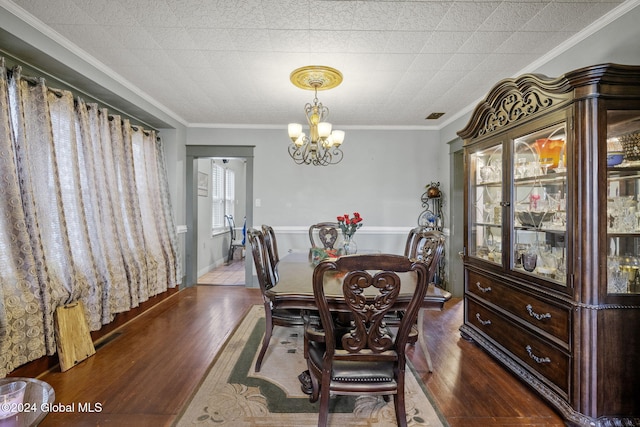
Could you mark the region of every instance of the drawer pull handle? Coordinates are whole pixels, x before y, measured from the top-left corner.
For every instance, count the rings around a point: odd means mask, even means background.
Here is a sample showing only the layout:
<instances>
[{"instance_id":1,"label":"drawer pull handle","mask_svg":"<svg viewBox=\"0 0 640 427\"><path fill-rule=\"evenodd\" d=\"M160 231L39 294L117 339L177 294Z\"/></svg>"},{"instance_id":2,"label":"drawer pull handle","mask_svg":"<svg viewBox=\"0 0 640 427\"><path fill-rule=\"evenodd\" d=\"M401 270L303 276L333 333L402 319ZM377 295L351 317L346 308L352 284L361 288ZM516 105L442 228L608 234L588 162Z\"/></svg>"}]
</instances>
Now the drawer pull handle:
<instances>
[{"instance_id":1,"label":"drawer pull handle","mask_svg":"<svg viewBox=\"0 0 640 427\"><path fill-rule=\"evenodd\" d=\"M540 364L545 363L550 363L551 359L548 357L541 358L533 354L532 350L530 345L526 345L526 350L531 359L533 359L536 363Z\"/></svg>"},{"instance_id":2,"label":"drawer pull handle","mask_svg":"<svg viewBox=\"0 0 640 427\"><path fill-rule=\"evenodd\" d=\"M491 287L482 287L480 281L476 282L476 285L479 290L484 293L489 292L491 291Z\"/></svg>"},{"instance_id":3,"label":"drawer pull handle","mask_svg":"<svg viewBox=\"0 0 640 427\"><path fill-rule=\"evenodd\" d=\"M540 320L547 319L552 317L550 313L540 314L534 312L531 304L527 304L526 308L530 316L538 320Z\"/></svg>"},{"instance_id":4,"label":"drawer pull handle","mask_svg":"<svg viewBox=\"0 0 640 427\"><path fill-rule=\"evenodd\" d=\"M490 325L492 323L491 320L482 320L479 313L476 313L476 317L479 322L483 325Z\"/></svg>"}]
</instances>

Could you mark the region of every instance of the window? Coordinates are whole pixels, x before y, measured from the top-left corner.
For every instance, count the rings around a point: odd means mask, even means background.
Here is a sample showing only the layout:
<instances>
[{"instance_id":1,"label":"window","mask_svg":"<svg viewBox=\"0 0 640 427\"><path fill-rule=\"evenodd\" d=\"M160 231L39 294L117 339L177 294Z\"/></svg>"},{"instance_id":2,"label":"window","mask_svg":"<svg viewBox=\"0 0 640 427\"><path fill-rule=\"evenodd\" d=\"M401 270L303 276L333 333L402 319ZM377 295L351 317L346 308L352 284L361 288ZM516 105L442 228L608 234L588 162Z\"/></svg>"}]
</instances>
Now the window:
<instances>
[{"instance_id":1,"label":"window","mask_svg":"<svg viewBox=\"0 0 640 427\"><path fill-rule=\"evenodd\" d=\"M223 231L227 226L225 219L225 215L234 215L235 197L235 173L232 169L225 168L220 165L216 164L214 159L212 163L212 228L214 232Z\"/></svg>"},{"instance_id":2,"label":"window","mask_svg":"<svg viewBox=\"0 0 640 427\"><path fill-rule=\"evenodd\" d=\"M233 170L229 169L225 169L225 214L233 216L234 215L235 195L235 174Z\"/></svg>"}]
</instances>

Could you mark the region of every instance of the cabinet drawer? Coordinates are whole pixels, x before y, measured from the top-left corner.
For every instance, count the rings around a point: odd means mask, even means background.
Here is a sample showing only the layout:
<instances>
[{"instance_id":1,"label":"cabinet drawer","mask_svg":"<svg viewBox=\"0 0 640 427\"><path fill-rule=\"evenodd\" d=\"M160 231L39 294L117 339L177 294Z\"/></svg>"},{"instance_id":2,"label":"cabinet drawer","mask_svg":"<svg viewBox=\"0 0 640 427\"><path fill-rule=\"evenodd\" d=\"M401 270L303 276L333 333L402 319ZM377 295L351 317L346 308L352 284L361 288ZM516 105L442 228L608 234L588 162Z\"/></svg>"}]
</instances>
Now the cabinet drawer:
<instances>
[{"instance_id":1,"label":"cabinet drawer","mask_svg":"<svg viewBox=\"0 0 640 427\"><path fill-rule=\"evenodd\" d=\"M468 271L467 291L505 310L559 339L568 345L570 341L570 309L554 305L482 275L472 271Z\"/></svg>"},{"instance_id":2,"label":"cabinet drawer","mask_svg":"<svg viewBox=\"0 0 640 427\"><path fill-rule=\"evenodd\" d=\"M522 328L514 324L498 313L466 297L466 307L465 320L470 324L490 338L529 367L540 374L551 383L568 395L571 358L561 350Z\"/></svg>"}]
</instances>

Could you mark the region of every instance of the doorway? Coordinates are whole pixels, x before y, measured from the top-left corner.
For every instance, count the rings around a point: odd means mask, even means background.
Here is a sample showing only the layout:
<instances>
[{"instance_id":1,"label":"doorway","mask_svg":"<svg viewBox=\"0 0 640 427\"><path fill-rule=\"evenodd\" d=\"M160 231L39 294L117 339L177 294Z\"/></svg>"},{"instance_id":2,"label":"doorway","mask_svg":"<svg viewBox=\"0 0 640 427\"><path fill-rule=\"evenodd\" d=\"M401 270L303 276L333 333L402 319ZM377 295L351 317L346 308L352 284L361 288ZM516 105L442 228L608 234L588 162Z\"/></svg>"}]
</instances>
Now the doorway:
<instances>
[{"instance_id":1,"label":"doorway","mask_svg":"<svg viewBox=\"0 0 640 427\"><path fill-rule=\"evenodd\" d=\"M194 145L186 147L186 220L187 226L185 256L185 281L184 288L196 285L198 278L198 249L201 245L200 241L204 239L198 235L198 172L197 159L206 158L236 158L246 160L246 189L244 198L245 212L248 228L253 222L253 154L255 146L211 146ZM251 258L248 253L244 260L245 287L253 287Z\"/></svg>"},{"instance_id":2,"label":"doorway","mask_svg":"<svg viewBox=\"0 0 640 427\"><path fill-rule=\"evenodd\" d=\"M464 293L464 265L460 254L464 249L464 158L462 146L462 142L458 140L450 144L450 171L451 193L450 224L451 224L449 245L450 249L449 264L449 275L451 287L450 292L456 297L462 297Z\"/></svg>"},{"instance_id":3,"label":"doorway","mask_svg":"<svg viewBox=\"0 0 640 427\"><path fill-rule=\"evenodd\" d=\"M201 190L199 184L198 199L198 235L199 239L197 260L198 270L197 285L222 285L245 286L245 275L244 262L245 248L237 245L245 243L244 222L246 208L245 204L246 178L246 162L244 158L227 157L217 158L200 158L196 160L198 167L199 176L204 175L211 185L211 191Z\"/></svg>"}]
</instances>

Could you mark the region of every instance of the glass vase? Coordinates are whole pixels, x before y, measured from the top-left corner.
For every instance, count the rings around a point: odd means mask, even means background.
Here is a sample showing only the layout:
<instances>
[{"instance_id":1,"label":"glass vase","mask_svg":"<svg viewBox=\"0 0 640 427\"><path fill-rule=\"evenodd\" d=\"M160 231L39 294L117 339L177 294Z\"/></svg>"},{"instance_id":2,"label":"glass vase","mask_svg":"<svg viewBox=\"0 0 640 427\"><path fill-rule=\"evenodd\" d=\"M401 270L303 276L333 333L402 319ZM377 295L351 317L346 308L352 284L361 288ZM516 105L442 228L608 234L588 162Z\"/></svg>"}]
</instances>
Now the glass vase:
<instances>
[{"instance_id":1,"label":"glass vase","mask_svg":"<svg viewBox=\"0 0 640 427\"><path fill-rule=\"evenodd\" d=\"M344 235L343 250L345 255L349 255L356 254L357 252L357 245L353 237L353 236Z\"/></svg>"}]
</instances>

